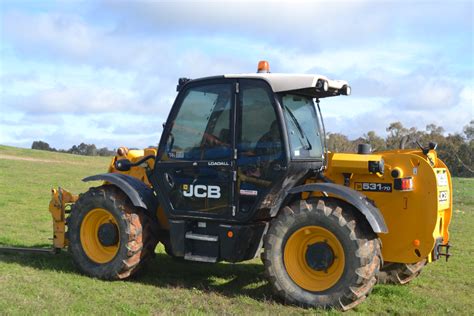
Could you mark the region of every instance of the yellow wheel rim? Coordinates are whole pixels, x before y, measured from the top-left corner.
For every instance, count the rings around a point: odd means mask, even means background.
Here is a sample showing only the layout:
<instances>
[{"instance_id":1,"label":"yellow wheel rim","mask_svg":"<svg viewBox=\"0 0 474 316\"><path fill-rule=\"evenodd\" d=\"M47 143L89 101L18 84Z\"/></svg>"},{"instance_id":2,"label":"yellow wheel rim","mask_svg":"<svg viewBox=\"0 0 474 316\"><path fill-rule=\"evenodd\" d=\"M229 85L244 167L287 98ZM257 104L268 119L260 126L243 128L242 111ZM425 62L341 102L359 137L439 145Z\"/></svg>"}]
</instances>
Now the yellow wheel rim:
<instances>
[{"instance_id":1,"label":"yellow wheel rim","mask_svg":"<svg viewBox=\"0 0 474 316\"><path fill-rule=\"evenodd\" d=\"M88 212L88 213L83 220L81 225L80 234L81 244L84 251L91 261L102 264L109 262L116 256L119 248L120 242L118 242L114 245L110 246L104 246L99 239L99 229L101 225L109 223L113 224L118 228L117 222L112 214L105 209L99 208L95 208Z\"/></svg>"},{"instance_id":2,"label":"yellow wheel rim","mask_svg":"<svg viewBox=\"0 0 474 316\"><path fill-rule=\"evenodd\" d=\"M287 272L292 280L300 287L306 290L314 292L327 290L337 283L344 271L345 261L344 251L342 245L334 234L325 228L318 226L305 226L294 232L287 241L284 250L284 262ZM326 252L332 259L322 268L315 269L314 262L321 263L321 258L315 257L313 250L315 247L324 248Z\"/></svg>"}]
</instances>

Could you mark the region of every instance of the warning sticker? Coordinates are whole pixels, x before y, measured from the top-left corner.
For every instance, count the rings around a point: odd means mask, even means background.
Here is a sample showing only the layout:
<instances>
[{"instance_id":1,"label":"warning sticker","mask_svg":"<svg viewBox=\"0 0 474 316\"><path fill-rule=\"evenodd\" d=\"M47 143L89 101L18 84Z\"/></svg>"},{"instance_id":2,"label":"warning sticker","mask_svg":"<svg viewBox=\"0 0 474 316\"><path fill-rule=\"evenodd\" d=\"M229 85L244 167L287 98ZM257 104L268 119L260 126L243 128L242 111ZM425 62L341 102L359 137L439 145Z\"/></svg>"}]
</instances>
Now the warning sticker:
<instances>
[{"instance_id":1,"label":"warning sticker","mask_svg":"<svg viewBox=\"0 0 474 316\"><path fill-rule=\"evenodd\" d=\"M247 190L241 189L240 191L240 195L249 196L256 196L258 195L258 191L254 190Z\"/></svg>"}]
</instances>

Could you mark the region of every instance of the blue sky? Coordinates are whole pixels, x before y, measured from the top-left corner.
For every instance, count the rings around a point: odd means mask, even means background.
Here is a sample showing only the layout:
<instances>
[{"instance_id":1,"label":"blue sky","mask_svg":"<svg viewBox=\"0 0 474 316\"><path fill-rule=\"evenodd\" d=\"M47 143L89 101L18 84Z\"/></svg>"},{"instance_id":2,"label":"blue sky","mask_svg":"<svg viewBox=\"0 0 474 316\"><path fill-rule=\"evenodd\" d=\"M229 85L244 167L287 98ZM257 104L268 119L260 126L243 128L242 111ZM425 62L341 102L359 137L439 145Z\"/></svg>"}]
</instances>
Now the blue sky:
<instances>
[{"instance_id":1,"label":"blue sky","mask_svg":"<svg viewBox=\"0 0 474 316\"><path fill-rule=\"evenodd\" d=\"M352 96L321 101L327 130L346 134L355 139L371 129L385 137L385 129L391 122L400 121L406 126L421 129L431 123L443 126L447 133L460 132L474 117L473 94L474 84L474 10L472 1L311 1L263 2L249 1L232 2L178 1L2 1L0 5L0 143L29 148L34 140L42 140L57 148L67 148L83 142L115 148L121 145L141 147L158 143L162 125L176 95L175 88L179 77L197 78L203 76L256 71L257 62L262 59L269 60L272 72L319 73L334 79L348 80L353 88Z\"/></svg>"}]
</instances>

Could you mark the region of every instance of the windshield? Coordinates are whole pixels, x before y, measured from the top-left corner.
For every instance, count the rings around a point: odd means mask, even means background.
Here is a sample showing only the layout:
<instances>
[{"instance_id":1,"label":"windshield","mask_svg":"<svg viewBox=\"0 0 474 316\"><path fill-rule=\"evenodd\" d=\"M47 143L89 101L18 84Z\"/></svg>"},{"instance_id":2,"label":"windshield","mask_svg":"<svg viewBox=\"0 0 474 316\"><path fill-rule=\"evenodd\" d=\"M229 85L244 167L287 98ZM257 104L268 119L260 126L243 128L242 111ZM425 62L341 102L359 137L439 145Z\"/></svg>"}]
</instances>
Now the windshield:
<instances>
[{"instance_id":1,"label":"windshield","mask_svg":"<svg viewBox=\"0 0 474 316\"><path fill-rule=\"evenodd\" d=\"M292 94L286 94L282 96L282 100L289 137L292 158L297 159L323 158L323 153L319 123L313 99L309 97Z\"/></svg>"}]
</instances>

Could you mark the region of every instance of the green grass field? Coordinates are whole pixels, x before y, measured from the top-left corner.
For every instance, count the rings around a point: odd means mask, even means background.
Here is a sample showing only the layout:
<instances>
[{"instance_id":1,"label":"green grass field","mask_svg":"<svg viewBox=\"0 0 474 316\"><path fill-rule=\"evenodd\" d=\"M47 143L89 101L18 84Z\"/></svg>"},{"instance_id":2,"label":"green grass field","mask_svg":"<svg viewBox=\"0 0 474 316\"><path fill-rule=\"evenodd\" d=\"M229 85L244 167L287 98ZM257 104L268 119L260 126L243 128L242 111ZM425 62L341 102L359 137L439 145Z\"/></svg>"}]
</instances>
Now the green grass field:
<instances>
[{"instance_id":1,"label":"green grass field","mask_svg":"<svg viewBox=\"0 0 474 316\"><path fill-rule=\"evenodd\" d=\"M184 262L174 260L164 254L162 249L158 248L158 254L147 270L135 279L123 282L106 282L80 275L75 269L67 252L55 256L43 255L0 254L0 314L212 314L290 314L339 313L334 311L309 310L282 304L272 295L270 287L263 275L263 266L259 260L236 264L221 263L216 265ZM86 157L0 146L0 244L19 246L49 246L52 226L48 209L51 187L62 186L74 192L84 192L90 185L80 181L84 176L105 172L110 158ZM454 183L454 214L450 230L453 256L448 263L441 261L428 265L419 278L406 286L377 285L367 300L347 314L472 314L474 309L474 179L455 178Z\"/></svg>"}]
</instances>

